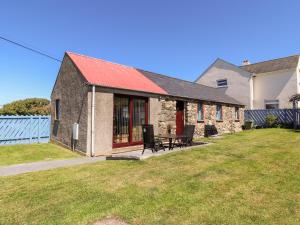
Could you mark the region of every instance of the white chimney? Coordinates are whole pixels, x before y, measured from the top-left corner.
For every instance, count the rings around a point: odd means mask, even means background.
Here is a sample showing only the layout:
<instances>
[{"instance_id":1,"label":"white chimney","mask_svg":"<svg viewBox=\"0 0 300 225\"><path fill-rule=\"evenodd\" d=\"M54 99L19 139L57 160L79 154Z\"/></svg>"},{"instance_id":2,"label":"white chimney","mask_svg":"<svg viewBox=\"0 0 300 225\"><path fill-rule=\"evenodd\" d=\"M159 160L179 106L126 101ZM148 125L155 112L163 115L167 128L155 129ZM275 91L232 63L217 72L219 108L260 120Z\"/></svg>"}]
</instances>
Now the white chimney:
<instances>
[{"instance_id":1,"label":"white chimney","mask_svg":"<svg viewBox=\"0 0 300 225\"><path fill-rule=\"evenodd\" d=\"M246 65L250 65L251 64L249 60L248 59L244 59L246 60L243 60L242 65L245 66Z\"/></svg>"}]
</instances>

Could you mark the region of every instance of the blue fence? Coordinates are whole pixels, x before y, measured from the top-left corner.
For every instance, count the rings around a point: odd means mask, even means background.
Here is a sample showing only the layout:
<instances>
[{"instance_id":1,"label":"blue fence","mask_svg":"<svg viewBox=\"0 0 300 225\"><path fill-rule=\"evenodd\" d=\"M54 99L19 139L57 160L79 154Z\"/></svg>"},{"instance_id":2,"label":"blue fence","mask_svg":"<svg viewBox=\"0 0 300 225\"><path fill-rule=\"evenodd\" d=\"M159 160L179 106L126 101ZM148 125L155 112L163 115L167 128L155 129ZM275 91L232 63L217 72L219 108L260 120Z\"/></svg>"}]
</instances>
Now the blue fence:
<instances>
[{"instance_id":1,"label":"blue fence","mask_svg":"<svg viewBox=\"0 0 300 225\"><path fill-rule=\"evenodd\" d=\"M245 120L253 120L255 125L264 126L266 125L266 117L269 115L273 115L277 116L279 124L280 123L290 124L289 123L294 124L299 127L300 123L300 109L260 109L256 110L245 110Z\"/></svg>"},{"instance_id":2,"label":"blue fence","mask_svg":"<svg viewBox=\"0 0 300 225\"><path fill-rule=\"evenodd\" d=\"M50 135L50 126L51 116L0 116L0 145L24 144L35 143L44 143L49 141Z\"/></svg>"}]
</instances>

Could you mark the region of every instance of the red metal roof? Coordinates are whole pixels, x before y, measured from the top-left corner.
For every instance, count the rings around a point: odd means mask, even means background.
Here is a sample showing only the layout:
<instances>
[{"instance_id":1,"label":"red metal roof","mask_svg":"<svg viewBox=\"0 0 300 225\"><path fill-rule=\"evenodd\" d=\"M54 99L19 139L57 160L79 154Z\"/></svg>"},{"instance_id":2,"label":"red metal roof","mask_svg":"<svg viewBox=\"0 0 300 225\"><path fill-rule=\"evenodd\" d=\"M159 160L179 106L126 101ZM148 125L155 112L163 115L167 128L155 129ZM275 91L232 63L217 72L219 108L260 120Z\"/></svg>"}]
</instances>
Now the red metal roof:
<instances>
[{"instance_id":1,"label":"red metal roof","mask_svg":"<svg viewBox=\"0 0 300 225\"><path fill-rule=\"evenodd\" d=\"M75 64L87 81L91 84L106 87L125 89L137 91L147 92L159 94L167 94L167 92L145 76L135 68L117 64L102 60L90 57L69 52L65 54L67 54Z\"/></svg>"}]
</instances>

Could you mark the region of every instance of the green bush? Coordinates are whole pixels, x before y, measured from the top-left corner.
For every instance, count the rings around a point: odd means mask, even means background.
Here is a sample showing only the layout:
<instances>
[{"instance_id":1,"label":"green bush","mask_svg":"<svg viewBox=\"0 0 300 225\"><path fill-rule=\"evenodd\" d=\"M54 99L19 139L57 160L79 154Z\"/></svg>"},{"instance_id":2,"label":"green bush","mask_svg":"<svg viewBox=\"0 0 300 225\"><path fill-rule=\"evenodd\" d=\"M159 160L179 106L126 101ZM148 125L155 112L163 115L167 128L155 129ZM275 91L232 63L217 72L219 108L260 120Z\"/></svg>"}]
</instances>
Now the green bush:
<instances>
[{"instance_id":1,"label":"green bush","mask_svg":"<svg viewBox=\"0 0 300 225\"><path fill-rule=\"evenodd\" d=\"M271 115L267 115L266 119L266 123L267 127L277 127L278 123L277 124L278 117L274 115L270 114Z\"/></svg>"},{"instance_id":2,"label":"green bush","mask_svg":"<svg viewBox=\"0 0 300 225\"><path fill-rule=\"evenodd\" d=\"M281 123L281 127L284 128L289 129L293 129L294 127L294 123L292 122L288 122L290 123Z\"/></svg>"},{"instance_id":3,"label":"green bush","mask_svg":"<svg viewBox=\"0 0 300 225\"><path fill-rule=\"evenodd\" d=\"M46 99L40 98L27 98L29 99L20 100L12 102L8 104L4 105L2 109L0 109L0 115L49 115L50 113L50 101Z\"/></svg>"}]
</instances>

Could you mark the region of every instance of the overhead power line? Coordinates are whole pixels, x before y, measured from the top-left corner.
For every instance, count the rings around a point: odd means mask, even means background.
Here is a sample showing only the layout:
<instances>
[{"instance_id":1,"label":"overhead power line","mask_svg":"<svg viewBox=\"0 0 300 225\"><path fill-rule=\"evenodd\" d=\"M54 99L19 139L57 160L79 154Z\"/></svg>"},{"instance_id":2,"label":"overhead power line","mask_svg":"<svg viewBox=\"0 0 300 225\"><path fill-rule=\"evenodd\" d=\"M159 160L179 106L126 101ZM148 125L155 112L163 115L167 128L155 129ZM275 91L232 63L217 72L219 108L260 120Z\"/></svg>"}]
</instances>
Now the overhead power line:
<instances>
[{"instance_id":1,"label":"overhead power line","mask_svg":"<svg viewBox=\"0 0 300 225\"><path fill-rule=\"evenodd\" d=\"M48 58L56 61L61 62L61 60L51 56L38 50L36 50L32 48L28 47L24 45L11 40L4 37L0 36L0 40L1 39L10 43L16 45L25 49L33 52Z\"/></svg>"}]
</instances>

